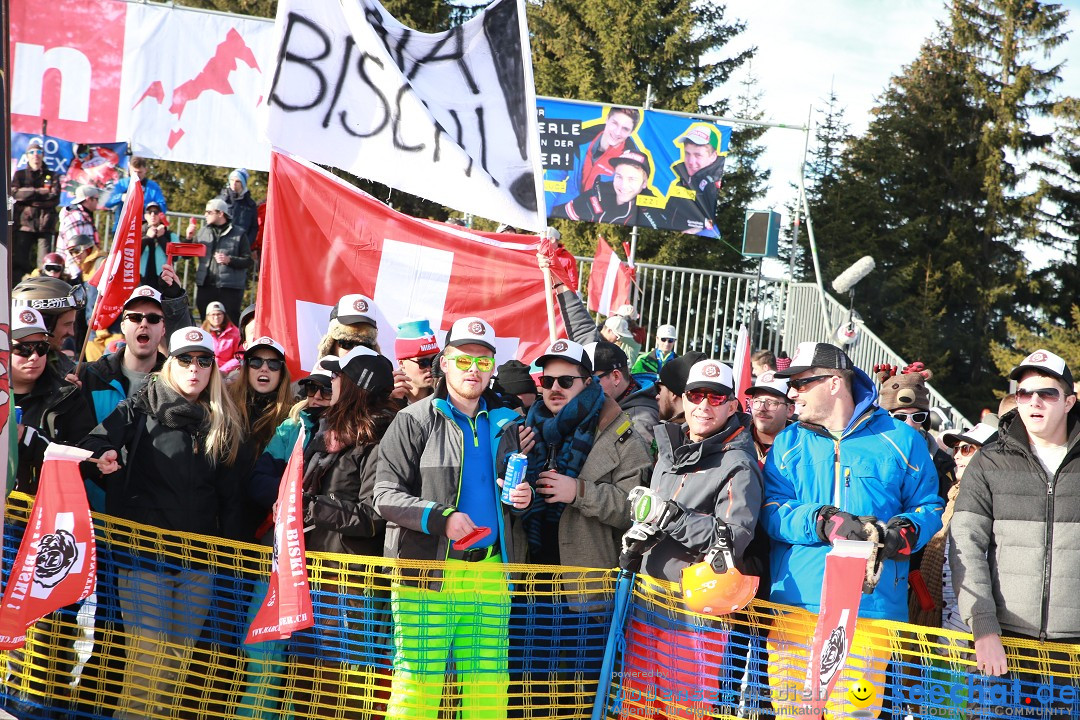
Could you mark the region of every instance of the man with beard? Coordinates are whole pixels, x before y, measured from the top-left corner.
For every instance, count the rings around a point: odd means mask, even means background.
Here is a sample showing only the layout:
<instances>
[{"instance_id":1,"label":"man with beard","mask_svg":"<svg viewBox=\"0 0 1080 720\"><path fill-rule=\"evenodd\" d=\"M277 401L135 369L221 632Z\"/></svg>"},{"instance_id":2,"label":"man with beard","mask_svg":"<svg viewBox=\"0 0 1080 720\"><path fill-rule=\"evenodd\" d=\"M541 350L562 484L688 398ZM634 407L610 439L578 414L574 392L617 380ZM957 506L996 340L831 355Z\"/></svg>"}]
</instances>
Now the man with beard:
<instances>
[{"instance_id":1,"label":"man with beard","mask_svg":"<svg viewBox=\"0 0 1080 720\"><path fill-rule=\"evenodd\" d=\"M453 657L461 688L460 700L462 717L506 717L509 680L508 654L509 588L503 565L516 557L510 530L511 511L528 508L533 494L527 481L510 491L511 504L501 503L495 455L503 432L516 432L522 450L532 449L532 435L516 422L521 416L502 406L488 388L495 366L496 333L488 322L476 317L464 317L452 324L440 362L443 377L433 394L399 411L380 443L374 500L378 512L387 522L385 556L392 558L446 561L445 569L398 568L391 590L395 640L391 693L386 716L436 720L438 716L448 662ZM470 538L469 546L456 550L452 544L474 534L478 527L490 530L486 537ZM475 632L464 635L456 628L473 627Z\"/></svg>"},{"instance_id":2,"label":"man with beard","mask_svg":"<svg viewBox=\"0 0 1080 720\"><path fill-rule=\"evenodd\" d=\"M908 558L941 529L943 503L938 494L938 477L925 443L915 430L876 405L877 391L871 379L838 347L827 343L801 342L787 369L774 374L789 381L789 397L795 401L800 419L798 426L777 436L765 463L765 495L761 518L771 540L771 601L819 612L826 557L834 540L875 540L881 563L871 563L874 577L867 577L847 666L842 671L837 687L848 687L858 676L881 688L891 653L889 637L865 632L864 618L908 620L907 584ZM805 659L810 642L802 621L779 615L768 639L769 679L778 715L796 705L806 676ZM855 711L846 693L834 693L827 707L830 715L841 716ZM864 710L875 718L882 711L879 699Z\"/></svg>"},{"instance_id":3,"label":"man with beard","mask_svg":"<svg viewBox=\"0 0 1080 720\"><path fill-rule=\"evenodd\" d=\"M399 369L405 374L407 382L404 400L406 404L412 404L430 395L434 390L435 383L432 371L432 366L440 350L428 319L401 322L397 327L397 337L395 343L395 352Z\"/></svg>"},{"instance_id":4,"label":"man with beard","mask_svg":"<svg viewBox=\"0 0 1080 720\"><path fill-rule=\"evenodd\" d=\"M618 564L620 535L632 524L626 509L630 491L647 481L652 463L648 448L627 415L592 376L591 360L581 344L559 338L535 362L542 368L541 385L542 401L534 404L526 416L526 425L531 428L537 441L528 455L527 479L535 489L533 502L519 524L526 542L515 542L515 546L527 545L529 556L518 556L518 561L551 566L564 565L608 569ZM562 586L555 596L556 608L542 602L535 612L536 634L548 639L525 651L532 672L557 672L565 666L583 673L586 679L599 677L607 618L573 609L585 598L575 594L576 588Z\"/></svg>"},{"instance_id":5,"label":"man with beard","mask_svg":"<svg viewBox=\"0 0 1080 720\"><path fill-rule=\"evenodd\" d=\"M650 446L653 442L654 427L659 423L659 412L657 400L657 389L653 384L643 388L629 372L629 365L626 353L615 344L605 341L600 341L590 350L593 368L605 393L619 404L622 409L627 412L633 422L635 430Z\"/></svg>"},{"instance_id":6,"label":"man with beard","mask_svg":"<svg viewBox=\"0 0 1080 720\"><path fill-rule=\"evenodd\" d=\"M752 433L759 465L763 468L767 454L771 448L777 435L788 425L794 412L794 404L788 398L789 387L786 379L775 377L775 371L770 370L760 375L754 385L746 393L751 399L750 404L752 420Z\"/></svg>"}]
</instances>

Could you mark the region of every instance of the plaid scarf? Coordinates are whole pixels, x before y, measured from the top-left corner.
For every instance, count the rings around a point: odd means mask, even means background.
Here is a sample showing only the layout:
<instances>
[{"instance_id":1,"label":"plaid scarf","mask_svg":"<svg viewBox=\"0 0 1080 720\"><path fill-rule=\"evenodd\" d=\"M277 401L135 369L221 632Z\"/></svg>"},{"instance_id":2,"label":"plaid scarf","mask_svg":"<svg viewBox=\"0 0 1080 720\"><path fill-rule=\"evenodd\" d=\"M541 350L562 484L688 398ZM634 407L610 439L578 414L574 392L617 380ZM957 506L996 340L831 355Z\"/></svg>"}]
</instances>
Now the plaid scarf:
<instances>
[{"instance_id":1,"label":"plaid scarf","mask_svg":"<svg viewBox=\"0 0 1080 720\"><path fill-rule=\"evenodd\" d=\"M526 424L534 429L536 442L528 457L527 480L535 490L539 474L546 469L549 453L554 453L556 471L570 477L577 478L593 446L601 409L605 401L605 395L599 383L594 380L553 416L541 400L533 404L526 418ZM547 503L542 495L534 492L532 504L525 514L523 520L531 552L538 553L541 546L541 528L547 523L558 524L566 503Z\"/></svg>"}]
</instances>

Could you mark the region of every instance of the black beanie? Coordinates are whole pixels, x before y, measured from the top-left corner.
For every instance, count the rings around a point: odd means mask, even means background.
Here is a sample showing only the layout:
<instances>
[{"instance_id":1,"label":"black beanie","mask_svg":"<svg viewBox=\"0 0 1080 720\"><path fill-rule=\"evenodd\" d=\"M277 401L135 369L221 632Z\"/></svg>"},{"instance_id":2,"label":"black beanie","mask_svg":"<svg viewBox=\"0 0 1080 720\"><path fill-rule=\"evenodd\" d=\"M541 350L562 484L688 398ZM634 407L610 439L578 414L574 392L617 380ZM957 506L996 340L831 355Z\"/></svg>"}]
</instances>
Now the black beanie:
<instances>
[{"instance_id":1,"label":"black beanie","mask_svg":"<svg viewBox=\"0 0 1080 720\"><path fill-rule=\"evenodd\" d=\"M691 351L671 360L664 365L659 372L659 383L667 388L676 395L683 395L691 367L698 362L707 359L707 355L699 351Z\"/></svg>"},{"instance_id":2,"label":"black beanie","mask_svg":"<svg viewBox=\"0 0 1080 720\"><path fill-rule=\"evenodd\" d=\"M521 394L536 393L537 387L529 371L529 366L517 360L511 360L498 367L495 381L497 390L514 395Z\"/></svg>"}]
</instances>

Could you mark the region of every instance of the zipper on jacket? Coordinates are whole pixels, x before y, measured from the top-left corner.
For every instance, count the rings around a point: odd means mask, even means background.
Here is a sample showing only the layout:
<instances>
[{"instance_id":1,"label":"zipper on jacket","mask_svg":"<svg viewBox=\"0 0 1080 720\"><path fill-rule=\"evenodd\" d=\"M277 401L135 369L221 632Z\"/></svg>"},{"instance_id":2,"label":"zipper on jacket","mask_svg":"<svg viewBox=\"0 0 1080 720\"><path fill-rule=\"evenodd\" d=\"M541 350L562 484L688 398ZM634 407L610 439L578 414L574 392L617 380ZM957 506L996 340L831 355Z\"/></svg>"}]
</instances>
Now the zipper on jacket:
<instances>
[{"instance_id":1,"label":"zipper on jacket","mask_svg":"<svg viewBox=\"0 0 1080 720\"><path fill-rule=\"evenodd\" d=\"M1054 507L1054 486L1058 472L1054 476L1047 478L1046 513L1046 520L1045 541L1046 553L1044 557L1044 570L1042 594L1042 603L1039 639L1044 642L1047 638L1047 630L1049 606L1050 576L1051 572Z\"/></svg>"},{"instance_id":2,"label":"zipper on jacket","mask_svg":"<svg viewBox=\"0 0 1080 720\"><path fill-rule=\"evenodd\" d=\"M840 441L834 438L834 481L833 506L842 509L840 483L840 460L839 456L840 448Z\"/></svg>"}]
</instances>

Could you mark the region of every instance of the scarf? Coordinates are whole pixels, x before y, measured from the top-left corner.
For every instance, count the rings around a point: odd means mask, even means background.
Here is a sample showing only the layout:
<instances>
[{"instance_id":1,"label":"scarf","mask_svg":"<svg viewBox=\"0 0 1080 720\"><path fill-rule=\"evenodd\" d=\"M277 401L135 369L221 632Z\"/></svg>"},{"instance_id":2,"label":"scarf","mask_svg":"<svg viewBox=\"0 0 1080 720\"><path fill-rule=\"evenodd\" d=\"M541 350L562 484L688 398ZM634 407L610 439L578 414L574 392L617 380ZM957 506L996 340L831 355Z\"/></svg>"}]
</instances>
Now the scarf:
<instances>
[{"instance_id":1,"label":"scarf","mask_svg":"<svg viewBox=\"0 0 1080 720\"><path fill-rule=\"evenodd\" d=\"M206 409L200 404L190 402L160 378L157 374L152 374L141 392L145 393L147 410L162 424L173 429L187 429L196 434L208 420Z\"/></svg>"},{"instance_id":2,"label":"scarf","mask_svg":"<svg viewBox=\"0 0 1080 720\"><path fill-rule=\"evenodd\" d=\"M526 424L534 429L536 442L528 457L527 480L535 490L539 474L545 470L549 456L554 458L556 471L570 477L577 478L593 446L605 395L599 383L595 379L553 416L542 401L534 403L526 418ZM541 528L547 523L558 524L566 503L546 503L543 496L534 492L533 501L525 513L523 521L531 552L539 553L541 545Z\"/></svg>"}]
</instances>

